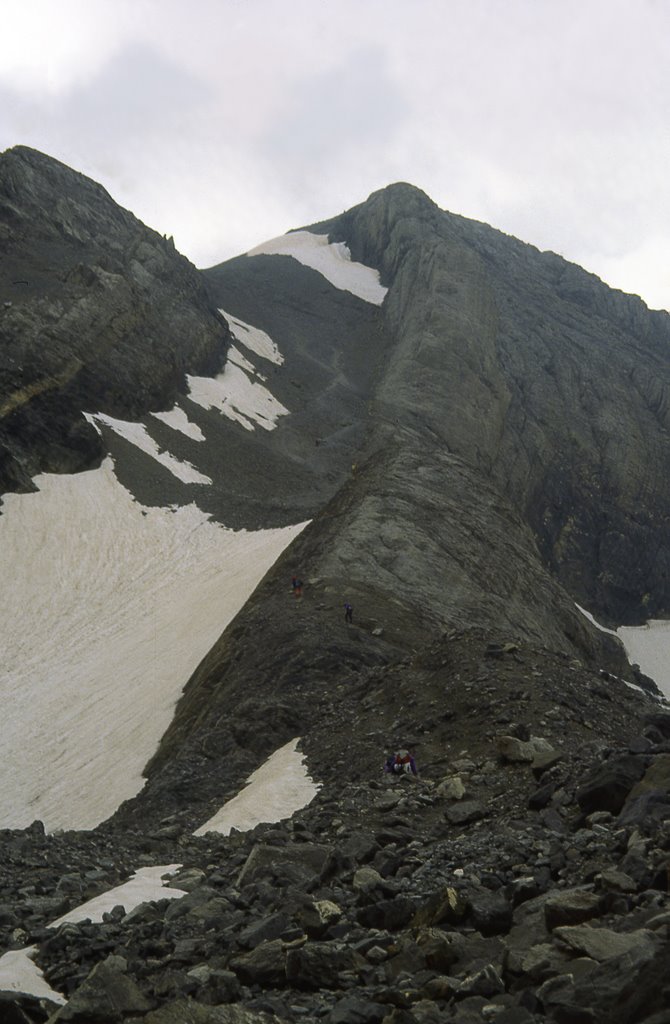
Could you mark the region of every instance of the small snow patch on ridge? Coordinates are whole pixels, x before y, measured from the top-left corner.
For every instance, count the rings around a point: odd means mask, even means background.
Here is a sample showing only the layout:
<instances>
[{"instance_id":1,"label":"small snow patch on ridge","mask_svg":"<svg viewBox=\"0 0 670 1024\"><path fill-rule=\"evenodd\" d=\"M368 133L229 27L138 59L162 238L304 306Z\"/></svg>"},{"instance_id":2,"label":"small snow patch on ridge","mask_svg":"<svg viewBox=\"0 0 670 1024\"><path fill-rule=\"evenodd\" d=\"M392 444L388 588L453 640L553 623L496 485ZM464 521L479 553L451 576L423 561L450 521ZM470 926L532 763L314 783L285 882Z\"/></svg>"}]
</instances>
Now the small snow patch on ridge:
<instances>
[{"instance_id":1,"label":"small snow patch on ridge","mask_svg":"<svg viewBox=\"0 0 670 1024\"><path fill-rule=\"evenodd\" d=\"M218 310L229 323L231 332L237 341L259 356L281 366L285 359L281 354L276 344L266 332L243 321L222 309Z\"/></svg>"},{"instance_id":2,"label":"small snow patch on ridge","mask_svg":"<svg viewBox=\"0 0 670 1024\"><path fill-rule=\"evenodd\" d=\"M233 828L243 831L250 830L260 823L274 823L290 817L293 813L310 803L320 787L307 774L303 756L297 750L299 736L274 752L248 779L246 787L235 797L226 803L222 808L193 834L199 836L213 831L227 836Z\"/></svg>"},{"instance_id":3,"label":"small snow patch on ridge","mask_svg":"<svg viewBox=\"0 0 670 1024\"><path fill-rule=\"evenodd\" d=\"M179 406L175 405L172 410L150 414L173 429L196 441L200 442L205 440L205 436L198 425L190 422L185 412Z\"/></svg>"},{"instance_id":4,"label":"small snow patch on ridge","mask_svg":"<svg viewBox=\"0 0 670 1024\"><path fill-rule=\"evenodd\" d=\"M590 612L575 602L575 607L601 632L611 635L619 639L617 632L600 624Z\"/></svg>"},{"instance_id":5,"label":"small snow patch on ridge","mask_svg":"<svg viewBox=\"0 0 670 1024\"><path fill-rule=\"evenodd\" d=\"M98 422L103 424L153 458L167 469L177 478L186 484L212 484L211 478L201 473L189 463L180 461L168 452L161 452L156 443L149 435L145 426L141 423L119 420L102 413L92 414L85 413L86 419L94 425Z\"/></svg>"},{"instance_id":6,"label":"small snow patch on ridge","mask_svg":"<svg viewBox=\"0 0 670 1024\"><path fill-rule=\"evenodd\" d=\"M119 905L123 906L127 914L143 903L163 899L179 899L185 895L184 890L167 886L163 881L164 876L172 875L180 868L180 864L157 866L139 868L128 881L95 897L52 922L48 927L57 928L66 922L74 923L89 920L93 923L103 922L103 915L109 912Z\"/></svg>"},{"instance_id":7,"label":"small snow patch on ridge","mask_svg":"<svg viewBox=\"0 0 670 1024\"><path fill-rule=\"evenodd\" d=\"M246 255L250 257L258 255L286 255L319 272L337 288L348 291L364 300L380 306L389 290L380 284L378 271L363 264L351 261L350 251L345 243L329 243L328 236L305 231L295 231L270 240L249 251Z\"/></svg>"}]
</instances>

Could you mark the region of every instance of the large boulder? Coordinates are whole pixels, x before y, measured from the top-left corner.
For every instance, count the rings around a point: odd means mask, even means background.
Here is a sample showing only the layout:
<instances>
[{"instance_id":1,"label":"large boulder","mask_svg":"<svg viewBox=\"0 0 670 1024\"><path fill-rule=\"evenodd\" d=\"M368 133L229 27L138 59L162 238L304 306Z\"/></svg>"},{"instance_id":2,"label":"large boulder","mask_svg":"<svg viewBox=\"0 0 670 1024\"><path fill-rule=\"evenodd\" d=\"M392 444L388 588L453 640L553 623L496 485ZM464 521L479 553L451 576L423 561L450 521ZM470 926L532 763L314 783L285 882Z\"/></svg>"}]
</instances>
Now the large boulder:
<instances>
[{"instance_id":1,"label":"large boulder","mask_svg":"<svg viewBox=\"0 0 670 1024\"><path fill-rule=\"evenodd\" d=\"M352 949L338 944L326 942L320 943L314 942L288 951L286 961L286 974L288 982L295 987L310 990L328 989L337 990L343 987L342 974L359 974L367 965L366 960Z\"/></svg>"},{"instance_id":2,"label":"large boulder","mask_svg":"<svg viewBox=\"0 0 670 1024\"><path fill-rule=\"evenodd\" d=\"M484 936L492 936L507 932L512 924L513 907L502 894L483 891L471 895L468 900L470 911L470 917L475 928Z\"/></svg>"},{"instance_id":3,"label":"large boulder","mask_svg":"<svg viewBox=\"0 0 670 1024\"><path fill-rule=\"evenodd\" d=\"M618 815L635 783L639 781L646 769L646 762L643 756L625 755L617 758L611 758L593 770L585 779L577 792L577 800L582 811L587 814L597 811L607 811Z\"/></svg>"},{"instance_id":4,"label":"large boulder","mask_svg":"<svg viewBox=\"0 0 670 1024\"><path fill-rule=\"evenodd\" d=\"M670 754L659 754L654 759L640 780L630 791L619 816L619 824L637 826L652 821L658 822L670 817Z\"/></svg>"},{"instance_id":5,"label":"large boulder","mask_svg":"<svg viewBox=\"0 0 670 1024\"><path fill-rule=\"evenodd\" d=\"M122 957L110 955L107 959L96 965L85 980L64 1006L59 1009L50 1019L50 1024L59 1024L72 1021L81 1024L115 1024L131 1014L143 1014L153 1008L154 1004L141 991L137 985L126 973L127 963Z\"/></svg>"},{"instance_id":6,"label":"large boulder","mask_svg":"<svg viewBox=\"0 0 670 1024\"><path fill-rule=\"evenodd\" d=\"M485 817L487 813L487 809L483 802L476 800L468 800L447 807L445 811L445 817L450 824L459 826L471 823Z\"/></svg>"},{"instance_id":7,"label":"large boulder","mask_svg":"<svg viewBox=\"0 0 670 1024\"><path fill-rule=\"evenodd\" d=\"M549 931L561 926L578 925L601 914L603 906L603 901L601 896L588 890L578 889L562 891L550 896L544 904L545 922Z\"/></svg>"},{"instance_id":8,"label":"large boulder","mask_svg":"<svg viewBox=\"0 0 670 1024\"><path fill-rule=\"evenodd\" d=\"M244 983L277 986L285 985L286 979L286 954L284 943L277 939L263 942L249 952L237 955L232 958L229 965L231 970L235 972Z\"/></svg>"},{"instance_id":9,"label":"large boulder","mask_svg":"<svg viewBox=\"0 0 670 1024\"><path fill-rule=\"evenodd\" d=\"M413 900L405 896L398 896L393 899L381 900L364 907L358 911L358 921L367 928L375 928L393 931L406 926L415 914L416 906Z\"/></svg>"},{"instance_id":10,"label":"large boulder","mask_svg":"<svg viewBox=\"0 0 670 1024\"><path fill-rule=\"evenodd\" d=\"M143 1024L282 1024L282 1018L262 1012L248 1009L243 1006L208 1006L188 999L177 1001L167 1004L143 1018Z\"/></svg>"},{"instance_id":11,"label":"large boulder","mask_svg":"<svg viewBox=\"0 0 670 1024\"><path fill-rule=\"evenodd\" d=\"M253 847L238 876L238 886L242 887L263 878L272 878L276 871L288 872L298 880L308 881L318 876L323 869L331 851L326 847L311 843L293 844L280 847L259 843Z\"/></svg>"},{"instance_id":12,"label":"large boulder","mask_svg":"<svg viewBox=\"0 0 670 1024\"><path fill-rule=\"evenodd\" d=\"M495 743L498 755L505 761L512 763L532 763L538 755L551 756L558 754L546 739L539 737L532 737L526 741L513 736L506 735L497 737Z\"/></svg>"},{"instance_id":13,"label":"large boulder","mask_svg":"<svg viewBox=\"0 0 670 1024\"><path fill-rule=\"evenodd\" d=\"M554 929L554 935L576 955L588 957L599 962L612 959L634 951L653 956L659 944L658 936L646 929L623 933L606 928L595 928L588 925L577 925L575 926L562 926Z\"/></svg>"}]
</instances>

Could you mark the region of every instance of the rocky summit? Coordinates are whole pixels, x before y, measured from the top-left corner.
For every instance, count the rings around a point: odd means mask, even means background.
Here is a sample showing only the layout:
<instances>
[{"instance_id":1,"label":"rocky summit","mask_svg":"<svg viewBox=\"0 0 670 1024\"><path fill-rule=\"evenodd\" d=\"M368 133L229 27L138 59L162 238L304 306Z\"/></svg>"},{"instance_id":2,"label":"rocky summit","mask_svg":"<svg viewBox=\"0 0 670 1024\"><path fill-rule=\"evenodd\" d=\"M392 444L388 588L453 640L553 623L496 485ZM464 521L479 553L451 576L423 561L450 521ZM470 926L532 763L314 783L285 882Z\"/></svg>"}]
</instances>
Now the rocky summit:
<instances>
[{"instance_id":1,"label":"rocky summit","mask_svg":"<svg viewBox=\"0 0 670 1024\"><path fill-rule=\"evenodd\" d=\"M19 147L0 155L0 485L5 495L32 491L38 474L89 471L111 455L118 478L143 510L196 506L214 521L248 531L308 523L262 579L191 675L136 795L92 830L46 832L42 824L0 830L0 941L8 954L30 947L52 993L8 983L0 994L0 1021L21 1024L254 1024L307 1021L334 1023L661 1024L670 1020L670 709L611 634L595 628L576 603L609 627L668 616L670 318L549 253L442 210L410 184L391 185L349 211L200 272L163 239L117 206L103 188L42 154ZM274 751L296 736L318 793L290 818L228 834L194 834ZM182 896L109 907L101 922L57 920L140 870L163 865ZM201 476L198 484L181 481L131 440L140 429ZM197 381L224 378L233 388L219 408L198 401ZM385 757L400 746L414 751L419 775L384 773ZM174 440L157 414L175 407L197 433ZM116 417L138 428L122 436L109 425Z\"/></svg>"}]
</instances>

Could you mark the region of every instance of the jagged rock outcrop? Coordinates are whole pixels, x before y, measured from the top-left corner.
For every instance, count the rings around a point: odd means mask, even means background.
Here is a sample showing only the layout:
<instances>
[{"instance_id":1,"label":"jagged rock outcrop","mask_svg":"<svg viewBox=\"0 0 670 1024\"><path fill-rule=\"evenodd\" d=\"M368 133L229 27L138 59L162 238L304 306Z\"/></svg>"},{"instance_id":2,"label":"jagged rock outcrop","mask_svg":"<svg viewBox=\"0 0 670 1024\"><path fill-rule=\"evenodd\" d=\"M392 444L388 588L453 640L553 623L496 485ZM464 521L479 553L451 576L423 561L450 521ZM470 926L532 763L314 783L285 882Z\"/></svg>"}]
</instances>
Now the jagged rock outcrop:
<instances>
[{"instance_id":1,"label":"jagged rock outcrop","mask_svg":"<svg viewBox=\"0 0 670 1024\"><path fill-rule=\"evenodd\" d=\"M0 491L31 489L31 478L40 471L64 472L89 468L101 458L104 450L94 429L85 422L80 413L102 411L125 419L137 419L151 409L167 408L184 386L184 372L215 371L223 364L228 327L208 300L197 271L172 244L117 205L100 185L39 152L20 146L0 154Z\"/></svg>"}]
</instances>

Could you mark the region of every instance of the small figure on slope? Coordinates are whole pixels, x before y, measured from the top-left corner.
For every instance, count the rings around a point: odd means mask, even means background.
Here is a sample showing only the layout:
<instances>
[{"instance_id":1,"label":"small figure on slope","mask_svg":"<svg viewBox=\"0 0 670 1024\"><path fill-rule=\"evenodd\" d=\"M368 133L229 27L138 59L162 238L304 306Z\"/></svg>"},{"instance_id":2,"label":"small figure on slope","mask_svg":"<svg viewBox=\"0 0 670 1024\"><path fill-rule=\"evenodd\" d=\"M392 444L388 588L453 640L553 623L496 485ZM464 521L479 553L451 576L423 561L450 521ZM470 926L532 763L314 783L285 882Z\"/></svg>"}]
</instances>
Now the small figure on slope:
<instances>
[{"instance_id":1,"label":"small figure on slope","mask_svg":"<svg viewBox=\"0 0 670 1024\"><path fill-rule=\"evenodd\" d=\"M344 602L345 616L345 623L353 623L353 610L352 605L348 602Z\"/></svg>"},{"instance_id":2,"label":"small figure on slope","mask_svg":"<svg viewBox=\"0 0 670 1024\"><path fill-rule=\"evenodd\" d=\"M302 595L302 581L294 575L291 581L292 589L293 593L296 598L300 598Z\"/></svg>"},{"instance_id":3,"label":"small figure on slope","mask_svg":"<svg viewBox=\"0 0 670 1024\"><path fill-rule=\"evenodd\" d=\"M406 749L401 749L389 756L384 766L384 771L391 774L411 774L415 776L418 774L415 759L412 753Z\"/></svg>"}]
</instances>

